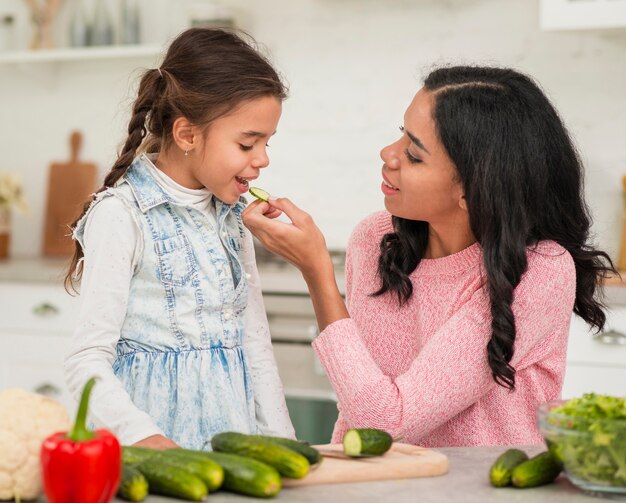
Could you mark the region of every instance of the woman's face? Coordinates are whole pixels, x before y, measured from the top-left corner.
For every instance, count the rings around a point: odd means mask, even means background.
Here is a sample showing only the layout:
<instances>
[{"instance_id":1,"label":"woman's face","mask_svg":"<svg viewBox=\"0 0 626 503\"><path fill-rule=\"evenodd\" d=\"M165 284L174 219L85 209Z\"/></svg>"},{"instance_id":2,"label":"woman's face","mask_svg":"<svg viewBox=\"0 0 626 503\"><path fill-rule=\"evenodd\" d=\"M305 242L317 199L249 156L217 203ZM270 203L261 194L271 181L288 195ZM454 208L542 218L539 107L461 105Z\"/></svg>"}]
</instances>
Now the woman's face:
<instances>
[{"instance_id":1,"label":"woman's face","mask_svg":"<svg viewBox=\"0 0 626 503\"><path fill-rule=\"evenodd\" d=\"M458 180L455 166L438 138L432 112L435 102L434 95L422 88L415 96L404 115L404 124L401 128L402 136L395 142L383 148L380 154L383 161L382 173L383 181L381 188L385 196L385 207L392 215L407 219L425 221L432 225L452 223L465 213L462 186Z\"/></svg>"}]
</instances>

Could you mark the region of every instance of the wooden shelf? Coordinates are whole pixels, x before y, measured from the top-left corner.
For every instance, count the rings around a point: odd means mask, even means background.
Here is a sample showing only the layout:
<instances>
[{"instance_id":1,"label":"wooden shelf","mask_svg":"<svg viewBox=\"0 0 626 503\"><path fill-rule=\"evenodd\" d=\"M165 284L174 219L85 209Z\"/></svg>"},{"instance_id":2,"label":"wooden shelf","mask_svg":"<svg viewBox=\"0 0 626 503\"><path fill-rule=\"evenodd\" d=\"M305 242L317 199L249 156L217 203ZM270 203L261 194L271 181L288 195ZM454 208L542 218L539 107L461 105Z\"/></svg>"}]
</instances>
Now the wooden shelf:
<instances>
[{"instance_id":1,"label":"wooden shelf","mask_svg":"<svg viewBox=\"0 0 626 503\"><path fill-rule=\"evenodd\" d=\"M154 56L158 55L164 50L160 45L129 45L127 46L120 45L116 46L88 47L17 51L0 53L0 64L50 62L73 61L104 59L129 58L137 57Z\"/></svg>"}]
</instances>

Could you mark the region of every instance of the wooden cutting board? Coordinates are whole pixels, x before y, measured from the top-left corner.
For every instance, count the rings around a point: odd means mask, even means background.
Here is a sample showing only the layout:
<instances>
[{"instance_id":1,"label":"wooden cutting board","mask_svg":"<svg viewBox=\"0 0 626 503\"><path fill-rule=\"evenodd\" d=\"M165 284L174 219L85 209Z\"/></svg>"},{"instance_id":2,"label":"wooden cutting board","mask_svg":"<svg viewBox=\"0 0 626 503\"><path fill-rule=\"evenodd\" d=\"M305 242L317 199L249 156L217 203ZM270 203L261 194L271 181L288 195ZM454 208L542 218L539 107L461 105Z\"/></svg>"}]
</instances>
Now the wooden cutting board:
<instances>
[{"instance_id":1,"label":"wooden cutting board","mask_svg":"<svg viewBox=\"0 0 626 503\"><path fill-rule=\"evenodd\" d=\"M448 459L444 454L424 448L402 443L394 443L389 451L382 456L377 457L345 459L325 456L321 464L302 479L283 479L283 486L288 487L294 487L306 485L369 481L413 478L439 476L448 472ZM332 451L340 454L344 452L341 444L314 446L322 451Z\"/></svg>"},{"instance_id":2,"label":"wooden cutting board","mask_svg":"<svg viewBox=\"0 0 626 503\"><path fill-rule=\"evenodd\" d=\"M84 163L79 160L79 153L82 143L82 136L80 132L74 131L70 137L70 161L53 163L49 166L47 200L45 216L43 246L43 254L49 256L70 255L74 249L74 245L69 227L81 213L84 204L92 193L96 190L97 166L93 163Z\"/></svg>"}]
</instances>

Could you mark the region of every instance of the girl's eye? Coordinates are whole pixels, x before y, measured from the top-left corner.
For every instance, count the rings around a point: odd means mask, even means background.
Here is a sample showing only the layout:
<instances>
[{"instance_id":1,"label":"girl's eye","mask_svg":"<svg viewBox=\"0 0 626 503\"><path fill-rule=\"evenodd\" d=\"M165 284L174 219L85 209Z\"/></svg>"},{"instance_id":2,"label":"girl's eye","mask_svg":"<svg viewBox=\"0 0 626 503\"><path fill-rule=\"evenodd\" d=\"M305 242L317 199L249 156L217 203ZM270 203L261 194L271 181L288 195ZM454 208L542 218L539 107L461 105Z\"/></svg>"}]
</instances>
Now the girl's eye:
<instances>
[{"instance_id":1,"label":"girl's eye","mask_svg":"<svg viewBox=\"0 0 626 503\"><path fill-rule=\"evenodd\" d=\"M416 157L412 155L409 151L409 149L405 149L405 154L410 163L415 164L424 162L422 160L422 159Z\"/></svg>"},{"instance_id":2,"label":"girl's eye","mask_svg":"<svg viewBox=\"0 0 626 503\"><path fill-rule=\"evenodd\" d=\"M253 146L243 145L245 144L239 144L240 147L242 151L248 151L252 150Z\"/></svg>"}]
</instances>

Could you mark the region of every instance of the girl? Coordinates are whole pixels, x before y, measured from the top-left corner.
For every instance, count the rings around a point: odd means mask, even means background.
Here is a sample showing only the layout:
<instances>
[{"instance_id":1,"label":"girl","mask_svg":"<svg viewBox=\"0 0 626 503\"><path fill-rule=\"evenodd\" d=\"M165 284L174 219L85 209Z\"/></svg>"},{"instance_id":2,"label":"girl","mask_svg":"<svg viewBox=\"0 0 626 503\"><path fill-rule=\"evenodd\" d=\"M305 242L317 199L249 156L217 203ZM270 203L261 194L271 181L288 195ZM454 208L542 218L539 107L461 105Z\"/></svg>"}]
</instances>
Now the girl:
<instances>
[{"instance_id":1,"label":"girl","mask_svg":"<svg viewBox=\"0 0 626 503\"><path fill-rule=\"evenodd\" d=\"M294 437L271 347L250 234L240 222L248 185L269 163L265 145L276 129L286 90L272 66L239 36L219 30L190 29L173 41L160 68L146 71L141 80L123 150L95 197L72 227L77 248L66 281L72 286L72 271L82 272L80 317L70 352L65 361L66 380L71 391L77 395L87 378L96 374L102 381L95 389L91 407L92 418L118 435L122 443L161 448L180 446L197 449L209 447L211 435L226 430Z\"/></svg>"},{"instance_id":2,"label":"girl","mask_svg":"<svg viewBox=\"0 0 626 503\"><path fill-rule=\"evenodd\" d=\"M556 111L531 79L510 69L455 67L432 71L406 111L400 139L382 150L382 190L387 211L372 215L357 225L347 248L346 282L347 310L338 291L323 237L309 216L286 199L270 200L272 207L282 210L293 220L290 225L264 218L268 203L254 203L244 211L244 222L270 250L280 254L300 268L308 284L322 333L313 344L338 395L340 415L332 439L338 442L348 427L378 427L407 442L428 446L451 446L542 443L535 419L536 405L559 397L564 376L568 331L572 311L600 330L605 322L603 307L596 299L600 279L614 268L608 256L588 243L590 219L583 197L581 162Z\"/></svg>"}]
</instances>

